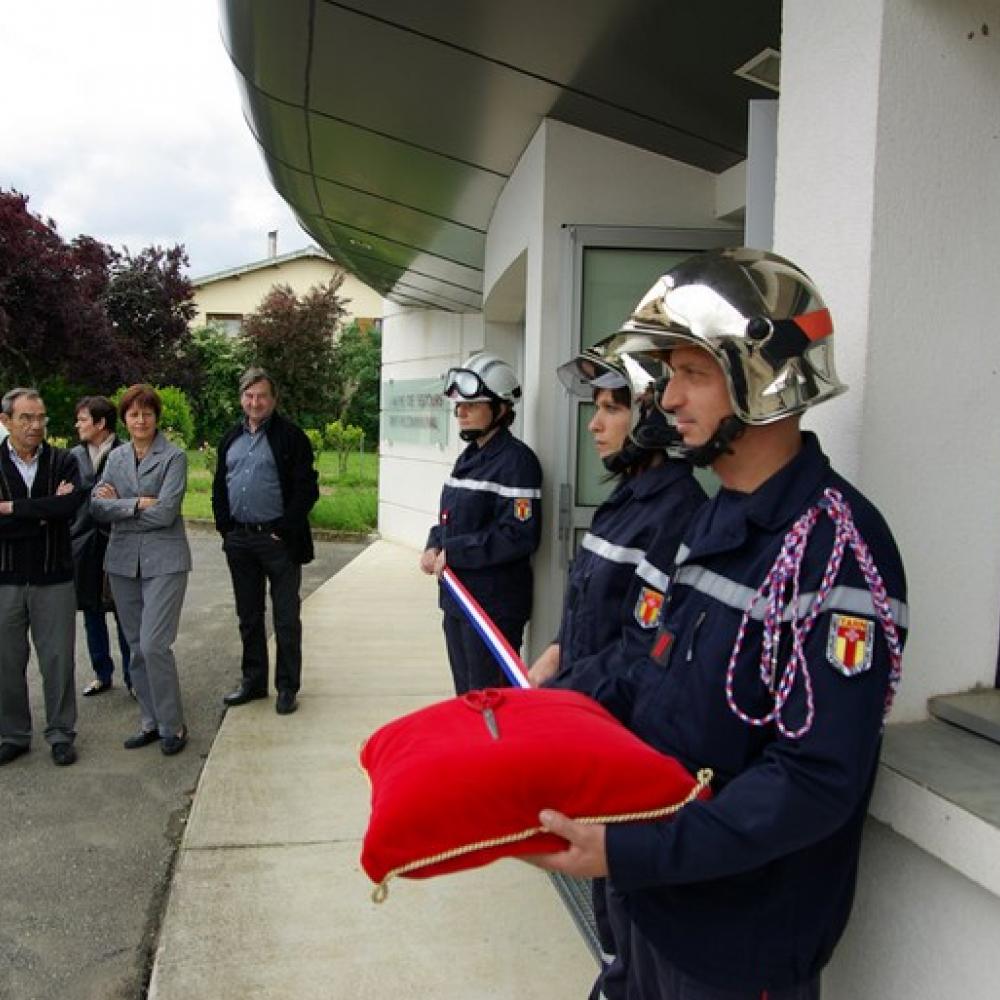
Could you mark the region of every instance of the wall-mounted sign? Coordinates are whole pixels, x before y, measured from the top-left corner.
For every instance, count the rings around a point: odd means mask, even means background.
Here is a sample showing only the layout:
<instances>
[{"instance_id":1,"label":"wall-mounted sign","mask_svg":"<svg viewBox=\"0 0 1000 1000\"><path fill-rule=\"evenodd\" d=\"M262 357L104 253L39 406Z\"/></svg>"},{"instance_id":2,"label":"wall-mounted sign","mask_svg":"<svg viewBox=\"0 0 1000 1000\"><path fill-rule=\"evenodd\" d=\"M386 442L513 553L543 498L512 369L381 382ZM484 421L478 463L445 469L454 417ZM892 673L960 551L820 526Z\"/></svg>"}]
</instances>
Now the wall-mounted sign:
<instances>
[{"instance_id":1,"label":"wall-mounted sign","mask_svg":"<svg viewBox=\"0 0 1000 1000\"><path fill-rule=\"evenodd\" d=\"M400 380L390 379L382 382L381 400L382 406L380 431L382 439L390 443L400 443L447 446L452 406L442 394L443 385L441 377L424 379Z\"/></svg>"}]
</instances>

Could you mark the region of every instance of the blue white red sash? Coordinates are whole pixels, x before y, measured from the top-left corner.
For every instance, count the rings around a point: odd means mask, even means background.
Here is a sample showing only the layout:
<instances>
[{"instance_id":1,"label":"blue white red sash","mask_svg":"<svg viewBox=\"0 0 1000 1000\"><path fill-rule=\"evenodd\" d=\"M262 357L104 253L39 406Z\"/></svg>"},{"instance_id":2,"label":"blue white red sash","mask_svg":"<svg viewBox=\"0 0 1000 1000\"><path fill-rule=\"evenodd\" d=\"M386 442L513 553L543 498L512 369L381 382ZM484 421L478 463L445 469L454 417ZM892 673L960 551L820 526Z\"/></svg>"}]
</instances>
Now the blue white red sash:
<instances>
[{"instance_id":1,"label":"blue white red sash","mask_svg":"<svg viewBox=\"0 0 1000 1000\"><path fill-rule=\"evenodd\" d=\"M450 569L445 566L440 578L442 584L446 586L503 670L513 686L523 688L531 688L525 664L488 615Z\"/></svg>"}]
</instances>

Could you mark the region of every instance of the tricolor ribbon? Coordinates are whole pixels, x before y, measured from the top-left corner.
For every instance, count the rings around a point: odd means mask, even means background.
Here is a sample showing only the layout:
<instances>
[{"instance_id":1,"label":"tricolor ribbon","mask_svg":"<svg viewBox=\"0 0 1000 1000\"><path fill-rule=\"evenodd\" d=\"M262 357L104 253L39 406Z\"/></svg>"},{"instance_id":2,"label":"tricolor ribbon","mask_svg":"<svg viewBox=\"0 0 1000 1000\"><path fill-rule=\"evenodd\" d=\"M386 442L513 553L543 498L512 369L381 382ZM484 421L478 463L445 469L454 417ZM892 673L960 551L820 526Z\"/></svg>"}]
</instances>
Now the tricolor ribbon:
<instances>
[{"instance_id":1,"label":"tricolor ribbon","mask_svg":"<svg viewBox=\"0 0 1000 1000\"><path fill-rule=\"evenodd\" d=\"M444 567L440 577L441 582L449 590L500 666L513 686L523 688L531 688L527 675L527 669L523 661L491 619L465 587L450 568Z\"/></svg>"}]
</instances>

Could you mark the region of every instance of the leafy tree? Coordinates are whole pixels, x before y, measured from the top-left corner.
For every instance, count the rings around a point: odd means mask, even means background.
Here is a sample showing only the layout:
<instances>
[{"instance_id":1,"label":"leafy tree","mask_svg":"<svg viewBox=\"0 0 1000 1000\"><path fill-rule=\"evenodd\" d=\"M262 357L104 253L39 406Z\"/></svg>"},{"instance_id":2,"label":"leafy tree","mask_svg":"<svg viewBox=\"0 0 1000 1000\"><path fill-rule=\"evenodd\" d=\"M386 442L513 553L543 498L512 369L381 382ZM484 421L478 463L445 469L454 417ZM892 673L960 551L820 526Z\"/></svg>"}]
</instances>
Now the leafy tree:
<instances>
[{"instance_id":1,"label":"leafy tree","mask_svg":"<svg viewBox=\"0 0 1000 1000\"><path fill-rule=\"evenodd\" d=\"M144 369L140 377L145 382L178 385L191 392L194 388L194 373L182 363L183 349L189 337L188 325L196 312L193 286L182 270L189 265L184 246L176 245L167 249L156 246L146 247L133 256L127 248L112 262L110 281L102 300L118 339L128 344L132 354L140 358Z\"/></svg>"},{"instance_id":2,"label":"leafy tree","mask_svg":"<svg viewBox=\"0 0 1000 1000\"><path fill-rule=\"evenodd\" d=\"M79 237L69 245L57 233L55 222L30 212L28 197L15 191L0 190L0 373L7 384L38 384L47 376L63 376L71 382L99 387L125 380L134 367L134 358L117 343L101 302L116 255L111 248L89 237Z\"/></svg>"},{"instance_id":3,"label":"leafy tree","mask_svg":"<svg viewBox=\"0 0 1000 1000\"><path fill-rule=\"evenodd\" d=\"M361 428L349 424L345 425L338 420L326 425L323 435L323 439L327 447L338 455L338 474L342 477L346 475L348 458L353 453L358 452L361 446L364 434Z\"/></svg>"},{"instance_id":4,"label":"leafy tree","mask_svg":"<svg viewBox=\"0 0 1000 1000\"><path fill-rule=\"evenodd\" d=\"M75 404L81 397L94 394L83 385L71 383L62 375L55 375L42 380L37 386L44 400L49 422L47 434L50 440L55 436L64 437L75 443L76 436L75 423Z\"/></svg>"},{"instance_id":5,"label":"leafy tree","mask_svg":"<svg viewBox=\"0 0 1000 1000\"><path fill-rule=\"evenodd\" d=\"M368 442L377 442L379 431L381 336L377 326L364 326L356 322L344 328L338 340L335 351L336 389L339 400L338 418L341 422L359 427Z\"/></svg>"},{"instance_id":6,"label":"leafy tree","mask_svg":"<svg viewBox=\"0 0 1000 1000\"><path fill-rule=\"evenodd\" d=\"M194 389L191 398L195 421L195 437L197 441L217 444L225 432L239 419L240 411L238 384L240 375L248 367L245 344L214 326L204 326L193 329L183 347L182 362L193 375Z\"/></svg>"},{"instance_id":7,"label":"leafy tree","mask_svg":"<svg viewBox=\"0 0 1000 1000\"><path fill-rule=\"evenodd\" d=\"M337 330L344 313L344 305L337 293L344 275L338 274L325 284L313 287L300 299L288 285L274 285L257 311L246 318L242 334L250 363L264 367L277 382L282 410L294 420L305 427L321 427L329 418L337 415L336 401L331 391L334 381Z\"/></svg>"}]
</instances>

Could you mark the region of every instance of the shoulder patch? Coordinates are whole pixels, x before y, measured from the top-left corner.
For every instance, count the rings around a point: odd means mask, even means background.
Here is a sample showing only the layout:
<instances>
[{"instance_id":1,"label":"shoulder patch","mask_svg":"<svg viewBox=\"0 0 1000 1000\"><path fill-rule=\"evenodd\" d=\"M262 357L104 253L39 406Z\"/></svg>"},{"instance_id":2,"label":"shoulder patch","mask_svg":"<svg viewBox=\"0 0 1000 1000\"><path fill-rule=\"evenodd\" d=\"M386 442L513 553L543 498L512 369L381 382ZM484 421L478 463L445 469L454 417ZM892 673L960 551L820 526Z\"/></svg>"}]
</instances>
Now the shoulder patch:
<instances>
[{"instance_id":1,"label":"shoulder patch","mask_svg":"<svg viewBox=\"0 0 1000 1000\"><path fill-rule=\"evenodd\" d=\"M514 511L516 519L523 522L530 520L532 516L532 503L530 498L524 498L520 497L514 499Z\"/></svg>"},{"instance_id":2,"label":"shoulder patch","mask_svg":"<svg viewBox=\"0 0 1000 1000\"><path fill-rule=\"evenodd\" d=\"M874 631L874 622L869 619L856 616L834 613L831 617L827 646L827 658L833 667L846 676L853 676L867 671L872 666Z\"/></svg>"},{"instance_id":3,"label":"shoulder patch","mask_svg":"<svg viewBox=\"0 0 1000 1000\"><path fill-rule=\"evenodd\" d=\"M664 597L663 593L650 587L643 586L640 592L634 610L635 621L643 628L650 629L657 627L659 623L661 610L663 605Z\"/></svg>"}]
</instances>

